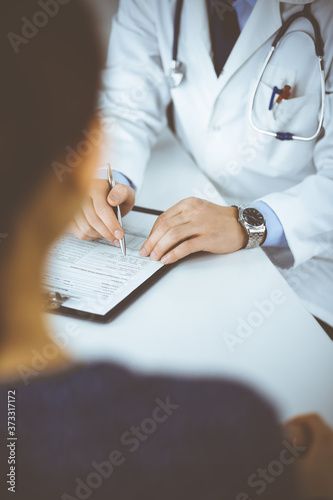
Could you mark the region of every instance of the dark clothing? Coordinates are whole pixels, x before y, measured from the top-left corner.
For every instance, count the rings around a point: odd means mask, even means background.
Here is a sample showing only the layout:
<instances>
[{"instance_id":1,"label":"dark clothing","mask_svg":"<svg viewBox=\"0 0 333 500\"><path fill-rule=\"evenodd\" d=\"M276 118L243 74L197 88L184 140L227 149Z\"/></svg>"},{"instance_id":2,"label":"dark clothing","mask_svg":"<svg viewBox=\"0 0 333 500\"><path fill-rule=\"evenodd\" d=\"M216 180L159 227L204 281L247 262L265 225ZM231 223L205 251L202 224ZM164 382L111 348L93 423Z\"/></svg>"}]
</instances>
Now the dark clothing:
<instances>
[{"instance_id":1,"label":"dark clothing","mask_svg":"<svg viewBox=\"0 0 333 500\"><path fill-rule=\"evenodd\" d=\"M232 2L222 4L222 8L215 0L206 0L207 2L208 15L214 66L216 74L218 78L238 38L240 34L240 28L236 11L232 6Z\"/></svg>"},{"instance_id":2,"label":"dark clothing","mask_svg":"<svg viewBox=\"0 0 333 500\"><path fill-rule=\"evenodd\" d=\"M320 325L328 335L331 339L332 341L333 339L333 327L329 325L323 321L316 317L315 318Z\"/></svg>"},{"instance_id":3,"label":"dark clothing","mask_svg":"<svg viewBox=\"0 0 333 500\"><path fill-rule=\"evenodd\" d=\"M79 367L33 381L28 385L16 383L0 386L0 429L1 437L0 460L0 497L30 500L81 499L104 500L233 500L244 491L253 499L260 486L266 490L259 497L263 500L295 500L291 465L283 465L283 473L273 477L271 484L260 481L257 471L276 461L285 445L273 410L262 398L251 390L235 382L216 379L193 379L138 375L112 364L96 364ZM7 492L6 475L9 470L7 440L7 389L15 389L16 419L16 496Z\"/></svg>"}]
</instances>

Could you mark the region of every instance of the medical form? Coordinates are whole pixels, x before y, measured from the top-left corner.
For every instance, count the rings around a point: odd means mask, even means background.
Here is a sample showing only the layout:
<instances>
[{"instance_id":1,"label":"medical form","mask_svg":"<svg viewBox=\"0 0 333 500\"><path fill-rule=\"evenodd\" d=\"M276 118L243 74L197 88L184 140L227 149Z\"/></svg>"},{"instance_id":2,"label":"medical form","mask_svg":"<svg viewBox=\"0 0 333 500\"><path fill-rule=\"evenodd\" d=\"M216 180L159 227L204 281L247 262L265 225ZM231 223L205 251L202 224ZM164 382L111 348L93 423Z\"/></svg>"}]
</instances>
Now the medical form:
<instances>
[{"instance_id":1,"label":"medical form","mask_svg":"<svg viewBox=\"0 0 333 500\"><path fill-rule=\"evenodd\" d=\"M44 272L44 287L49 292L57 292L68 299L64 304L66 308L104 316L164 266L161 262L155 262L148 258L141 257L139 251L142 245L149 235L151 229L157 217L153 215L136 212L132 212L124 218L124 227L127 250L127 256L123 257L121 250L105 239L101 239L94 241L81 241L72 234L68 232L60 238L50 252Z\"/></svg>"}]
</instances>

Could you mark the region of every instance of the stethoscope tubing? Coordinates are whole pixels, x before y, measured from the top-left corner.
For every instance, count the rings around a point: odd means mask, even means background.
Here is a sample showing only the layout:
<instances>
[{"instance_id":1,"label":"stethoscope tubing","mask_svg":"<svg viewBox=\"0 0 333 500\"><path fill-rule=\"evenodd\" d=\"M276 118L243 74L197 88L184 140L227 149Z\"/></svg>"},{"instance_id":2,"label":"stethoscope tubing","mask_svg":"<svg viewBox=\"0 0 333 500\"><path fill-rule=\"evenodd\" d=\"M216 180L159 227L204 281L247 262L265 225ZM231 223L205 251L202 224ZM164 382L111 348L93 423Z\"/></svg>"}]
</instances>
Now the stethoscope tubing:
<instances>
[{"instance_id":1,"label":"stethoscope tubing","mask_svg":"<svg viewBox=\"0 0 333 500\"><path fill-rule=\"evenodd\" d=\"M183 4L184 0L177 0L176 8L175 12L174 21L174 37L173 44L172 57L172 61L177 61L178 55L178 47L180 35L181 17L183 8Z\"/></svg>"},{"instance_id":2,"label":"stethoscope tubing","mask_svg":"<svg viewBox=\"0 0 333 500\"><path fill-rule=\"evenodd\" d=\"M325 94L326 90L324 64L324 44L321 36L320 27L318 22L311 12L311 4L306 4L301 12L292 15L282 26L275 37L268 54L264 61L255 85L250 99L249 114L249 121L254 130L262 134L276 138L280 140L296 140L306 142L312 141L320 135L323 125L325 113ZM319 66L321 86L321 111L317 129L313 135L309 137L304 137L296 135L289 132L273 132L262 129L255 124L253 117L255 99L264 73L274 53L279 46L282 38L294 22L301 17L306 18L311 24L315 35L314 44ZM174 35L171 66L171 73L176 72L178 75L178 83L172 86L179 86L185 76L185 72L180 79L179 74L184 72L185 65L178 60L178 48L180 35L181 19L184 0L177 0L174 21Z\"/></svg>"},{"instance_id":3,"label":"stethoscope tubing","mask_svg":"<svg viewBox=\"0 0 333 500\"><path fill-rule=\"evenodd\" d=\"M316 18L312 14L310 10L311 8L311 4L306 4L301 12L296 13L293 15L286 21L278 32L272 44L272 46L276 47L288 30L291 25L298 19L302 17L306 18L311 24L314 31L315 37L314 43L317 57L324 57L324 44L321 35L320 27L318 22Z\"/></svg>"},{"instance_id":4,"label":"stethoscope tubing","mask_svg":"<svg viewBox=\"0 0 333 500\"><path fill-rule=\"evenodd\" d=\"M278 32L272 44L272 46L263 64L258 77L250 100L249 113L249 121L251 126L258 132L262 134L276 138L280 140L296 140L306 142L312 141L320 135L323 125L325 113L325 94L326 90L324 64L324 45L321 36L319 24L314 16L310 13L310 4L307 4L301 12L295 14L289 18ZM307 18L313 28L315 36L314 44L319 66L321 86L321 108L320 117L318 120L318 126L314 134L309 137L304 137L293 134L289 132L272 132L259 128L254 122L253 115L255 99L264 73L274 53L280 44L282 38L286 33L289 28L295 21L302 17Z\"/></svg>"}]
</instances>

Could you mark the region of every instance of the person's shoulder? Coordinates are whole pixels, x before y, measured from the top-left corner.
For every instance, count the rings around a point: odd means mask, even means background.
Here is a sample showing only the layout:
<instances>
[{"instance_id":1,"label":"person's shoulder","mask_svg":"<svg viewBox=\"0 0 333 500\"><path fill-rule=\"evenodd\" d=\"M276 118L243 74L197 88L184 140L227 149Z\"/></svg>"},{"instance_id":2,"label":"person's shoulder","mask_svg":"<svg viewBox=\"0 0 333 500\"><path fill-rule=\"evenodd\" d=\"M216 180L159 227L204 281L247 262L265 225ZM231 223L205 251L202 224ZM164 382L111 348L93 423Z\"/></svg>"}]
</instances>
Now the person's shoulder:
<instances>
[{"instance_id":1,"label":"person's shoulder","mask_svg":"<svg viewBox=\"0 0 333 500\"><path fill-rule=\"evenodd\" d=\"M39 394L46 390L56 392L66 387L68 391L74 392L80 395L80 388L87 396L90 389L93 393L100 387L106 384L114 387L118 387L132 379L133 375L126 369L114 364L105 362L81 364L74 364L62 369L52 372L46 370L31 370L21 371L20 377L15 379L4 381L0 384L0 392L8 392L8 388L23 395L26 394Z\"/></svg>"},{"instance_id":2,"label":"person's shoulder","mask_svg":"<svg viewBox=\"0 0 333 500\"><path fill-rule=\"evenodd\" d=\"M133 378L133 374L128 370L115 364L106 362L98 362L86 364L77 364L68 369L60 371L55 374L42 377L35 382L35 389L42 389L47 386L51 390L60 390L64 387L78 397L82 395L86 399L91 395L97 395L104 391L107 385L109 395L113 387L115 391L124 384L128 385Z\"/></svg>"}]
</instances>

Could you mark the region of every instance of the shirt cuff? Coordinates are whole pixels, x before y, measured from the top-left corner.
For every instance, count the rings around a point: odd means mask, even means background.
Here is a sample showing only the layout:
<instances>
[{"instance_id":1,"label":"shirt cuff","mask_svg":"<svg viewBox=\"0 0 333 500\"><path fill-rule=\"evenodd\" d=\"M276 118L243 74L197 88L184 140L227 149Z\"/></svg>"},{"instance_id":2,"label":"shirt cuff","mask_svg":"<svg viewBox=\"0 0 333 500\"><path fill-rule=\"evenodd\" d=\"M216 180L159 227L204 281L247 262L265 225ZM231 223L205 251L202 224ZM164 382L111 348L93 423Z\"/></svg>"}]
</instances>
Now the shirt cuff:
<instances>
[{"instance_id":1,"label":"shirt cuff","mask_svg":"<svg viewBox=\"0 0 333 500\"><path fill-rule=\"evenodd\" d=\"M118 171L114 170L113 173L115 181L115 182L123 184L128 186L134 189L135 191L135 187L131 180L126 177L125 175Z\"/></svg>"},{"instance_id":2,"label":"shirt cuff","mask_svg":"<svg viewBox=\"0 0 333 500\"><path fill-rule=\"evenodd\" d=\"M264 217L266 222L267 234L265 241L262 246L273 247L289 247L288 243L286 239L283 227L278 217L274 211L264 202L259 200L251 204L261 212Z\"/></svg>"}]
</instances>

